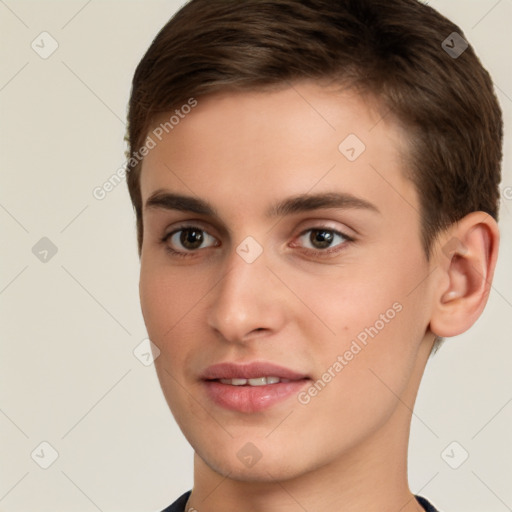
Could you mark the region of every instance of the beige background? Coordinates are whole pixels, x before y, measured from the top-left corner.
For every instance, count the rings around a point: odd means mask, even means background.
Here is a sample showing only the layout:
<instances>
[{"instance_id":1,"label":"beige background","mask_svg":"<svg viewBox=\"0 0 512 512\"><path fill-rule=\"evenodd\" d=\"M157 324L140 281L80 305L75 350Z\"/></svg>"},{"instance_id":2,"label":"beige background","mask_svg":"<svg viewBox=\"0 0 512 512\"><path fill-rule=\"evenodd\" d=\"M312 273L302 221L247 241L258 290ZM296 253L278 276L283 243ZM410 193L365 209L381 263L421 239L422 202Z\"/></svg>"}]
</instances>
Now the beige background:
<instances>
[{"instance_id":1,"label":"beige background","mask_svg":"<svg viewBox=\"0 0 512 512\"><path fill-rule=\"evenodd\" d=\"M132 353L146 336L138 301L138 263L133 215L124 181L101 201L92 197L94 188L103 184L124 163L124 122L132 72L153 37L182 2L172 1L30 1L0 0L0 215L1 239L0 296L0 510L16 512L39 511L159 511L192 486L192 451L178 429L164 401L152 365L146 366ZM512 314L512 154L512 30L512 0L433 0L429 3L460 25L493 75L507 124L501 218L502 246L495 282L486 312L470 332L447 341L428 366L416 406L411 435L409 468L411 489L428 497L443 512L504 512L512 509L512 394L510 329ZM33 247L46 236L58 250L43 263L33 252ZM38 36L45 30L59 44L57 50L45 60L31 48L32 40L40 53L52 49L50 36ZM457 470L449 467L461 460L465 449L470 456ZM52 446L59 456L46 470L41 467L52 462ZM47 250L44 240L35 252Z\"/></svg>"}]
</instances>

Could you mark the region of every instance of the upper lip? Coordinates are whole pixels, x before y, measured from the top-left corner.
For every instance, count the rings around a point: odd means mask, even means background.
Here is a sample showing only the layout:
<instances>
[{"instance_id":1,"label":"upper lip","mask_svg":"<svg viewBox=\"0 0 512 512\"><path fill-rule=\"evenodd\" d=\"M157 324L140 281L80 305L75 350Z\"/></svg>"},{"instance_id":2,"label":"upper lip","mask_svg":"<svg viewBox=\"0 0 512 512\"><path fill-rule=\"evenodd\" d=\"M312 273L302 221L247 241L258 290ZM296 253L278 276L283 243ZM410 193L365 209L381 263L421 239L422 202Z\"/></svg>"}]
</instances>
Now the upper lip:
<instances>
[{"instance_id":1,"label":"upper lip","mask_svg":"<svg viewBox=\"0 0 512 512\"><path fill-rule=\"evenodd\" d=\"M269 362L260 361L256 361L245 364L239 364L228 362L221 363L210 366L201 374L201 379L206 380L241 378L250 379L265 376L273 376L285 379L294 380L298 380L308 378L307 375L296 372L292 370Z\"/></svg>"}]
</instances>

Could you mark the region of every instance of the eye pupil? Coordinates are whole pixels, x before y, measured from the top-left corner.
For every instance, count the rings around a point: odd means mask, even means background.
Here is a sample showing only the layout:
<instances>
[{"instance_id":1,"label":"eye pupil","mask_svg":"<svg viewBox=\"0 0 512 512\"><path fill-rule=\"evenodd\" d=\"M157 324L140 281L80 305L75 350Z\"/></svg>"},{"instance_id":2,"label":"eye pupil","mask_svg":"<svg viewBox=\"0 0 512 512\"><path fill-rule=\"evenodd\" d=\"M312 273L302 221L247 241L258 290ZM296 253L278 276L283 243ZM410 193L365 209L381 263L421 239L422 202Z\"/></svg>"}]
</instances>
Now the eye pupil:
<instances>
[{"instance_id":1,"label":"eye pupil","mask_svg":"<svg viewBox=\"0 0 512 512\"><path fill-rule=\"evenodd\" d=\"M324 248L329 247L333 240L334 236L332 232L324 230L312 230L311 232L310 239L311 243L318 248Z\"/></svg>"},{"instance_id":2,"label":"eye pupil","mask_svg":"<svg viewBox=\"0 0 512 512\"><path fill-rule=\"evenodd\" d=\"M187 229L183 229L180 236L180 241L183 246L184 247L191 250L199 248L202 244L204 240L203 232L199 230L192 228Z\"/></svg>"}]
</instances>

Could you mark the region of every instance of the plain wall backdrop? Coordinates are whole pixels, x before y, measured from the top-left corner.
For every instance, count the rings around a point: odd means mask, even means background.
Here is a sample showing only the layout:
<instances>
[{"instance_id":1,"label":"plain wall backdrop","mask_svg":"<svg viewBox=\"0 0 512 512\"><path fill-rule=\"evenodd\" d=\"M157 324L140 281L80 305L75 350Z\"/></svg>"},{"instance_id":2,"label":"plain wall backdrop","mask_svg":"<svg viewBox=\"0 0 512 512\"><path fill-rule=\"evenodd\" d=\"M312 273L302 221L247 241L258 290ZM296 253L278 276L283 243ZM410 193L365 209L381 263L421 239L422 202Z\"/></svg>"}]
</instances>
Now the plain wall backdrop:
<instances>
[{"instance_id":1,"label":"plain wall backdrop","mask_svg":"<svg viewBox=\"0 0 512 512\"><path fill-rule=\"evenodd\" d=\"M145 366L141 343L147 337L139 305L135 219L124 180L100 201L92 193L124 165L126 108L134 69L156 33L182 4L177 1L109 1L105 0L57 1L0 0L0 215L1 237L0 295L0 512L160 511L192 486L192 451L167 408L152 365ZM493 77L505 119L506 135L500 224L502 236L499 262L487 309L469 333L447 340L428 364L416 404L411 429L409 472L411 491L428 497L442 512L504 512L512 509L512 379L511 374L512 262L512 68L512 0L433 0L428 2L460 26Z\"/></svg>"}]
</instances>

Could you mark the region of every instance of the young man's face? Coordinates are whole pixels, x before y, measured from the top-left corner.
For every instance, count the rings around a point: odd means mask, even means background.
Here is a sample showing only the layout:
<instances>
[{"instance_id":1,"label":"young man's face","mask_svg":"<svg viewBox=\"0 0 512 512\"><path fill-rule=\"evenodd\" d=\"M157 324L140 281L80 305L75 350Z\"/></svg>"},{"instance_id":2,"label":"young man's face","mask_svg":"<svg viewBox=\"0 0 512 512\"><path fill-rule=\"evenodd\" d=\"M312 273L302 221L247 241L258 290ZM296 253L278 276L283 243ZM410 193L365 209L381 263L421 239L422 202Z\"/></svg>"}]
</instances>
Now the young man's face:
<instances>
[{"instance_id":1,"label":"young man's face","mask_svg":"<svg viewBox=\"0 0 512 512\"><path fill-rule=\"evenodd\" d=\"M421 246L418 194L404 175L406 139L387 115L383 120L368 102L351 92L336 92L313 84L301 83L278 92L224 93L198 99L198 105L158 143L145 158L141 178L143 205L156 193L186 196L208 204L214 212L196 211L183 201L155 201L143 211L144 239L142 248L140 289L142 308L149 336L162 352L155 362L163 393L181 429L202 461L211 469L235 479L261 481L289 478L349 460L361 465L405 454L412 405L434 337L428 330L432 289L428 276L431 269ZM242 365L264 361L294 371L302 381L240 387L202 379L209 366L227 362ZM276 208L293 199L338 194L335 203L295 201L291 208ZM279 376L279 370L259 370L262 376ZM170 118L171 113L158 119L155 125Z\"/></svg>"}]
</instances>

